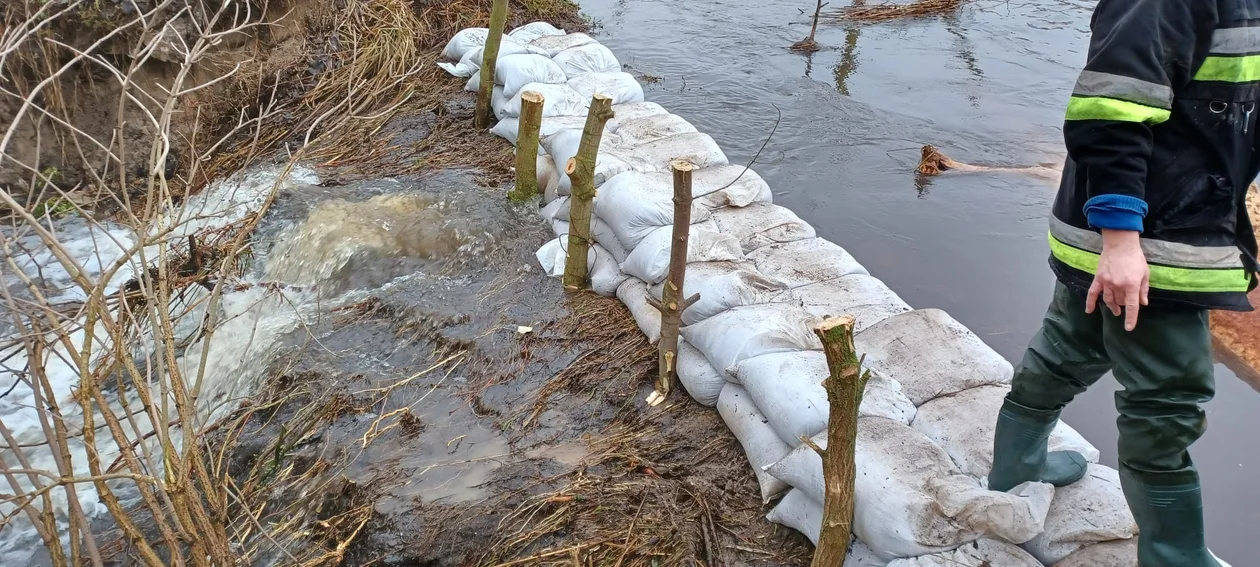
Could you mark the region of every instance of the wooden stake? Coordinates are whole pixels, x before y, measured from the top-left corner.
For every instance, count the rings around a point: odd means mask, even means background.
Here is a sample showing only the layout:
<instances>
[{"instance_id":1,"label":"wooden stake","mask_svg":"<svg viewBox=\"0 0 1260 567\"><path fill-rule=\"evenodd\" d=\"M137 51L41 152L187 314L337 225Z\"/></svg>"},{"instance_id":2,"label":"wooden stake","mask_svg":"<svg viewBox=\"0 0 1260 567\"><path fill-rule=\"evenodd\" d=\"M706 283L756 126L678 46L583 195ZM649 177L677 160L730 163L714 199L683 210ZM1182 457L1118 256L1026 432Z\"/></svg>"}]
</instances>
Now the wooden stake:
<instances>
[{"instance_id":1,"label":"wooden stake","mask_svg":"<svg viewBox=\"0 0 1260 567\"><path fill-rule=\"evenodd\" d=\"M816 32L822 8L829 4L822 1L818 0L810 34L804 40L797 42L789 48L794 51L813 53L821 50L815 39Z\"/></svg>"},{"instance_id":2,"label":"wooden stake","mask_svg":"<svg viewBox=\"0 0 1260 567\"><path fill-rule=\"evenodd\" d=\"M649 405L657 405L670 394L676 370L679 330L681 326L681 313L699 299L698 295L684 301L685 278L692 204L692 173L696 166L685 160L673 160L670 165L673 173L674 191L674 212L670 259L668 275L663 287L662 300L659 304L653 303L661 312L661 336L658 346L658 357L659 369L655 392L649 398Z\"/></svg>"},{"instance_id":3,"label":"wooden stake","mask_svg":"<svg viewBox=\"0 0 1260 567\"><path fill-rule=\"evenodd\" d=\"M516 187L508 197L515 202L524 201L540 192L537 179L537 157L544 99L543 94L533 91L527 91L521 94L522 110L518 125L516 157Z\"/></svg>"},{"instance_id":4,"label":"wooden stake","mask_svg":"<svg viewBox=\"0 0 1260 567\"><path fill-rule=\"evenodd\" d=\"M828 396L829 404L828 447L824 450L813 447L822 457L825 488L823 521L817 547L811 565L815 567L829 567L843 565L851 537L854 506L855 452L859 408L870 371L863 372L853 341L854 316L828 317L814 329L821 341L828 361L829 375L823 384Z\"/></svg>"},{"instance_id":5,"label":"wooden stake","mask_svg":"<svg viewBox=\"0 0 1260 567\"><path fill-rule=\"evenodd\" d=\"M570 230L563 284L567 290L585 289L589 278L589 267L587 263L591 230L591 217L595 195L594 174L598 152L606 122L615 115L611 108L613 98L596 92L591 102L577 154L567 162L565 171L571 182L570 217Z\"/></svg>"},{"instance_id":6,"label":"wooden stake","mask_svg":"<svg viewBox=\"0 0 1260 567\"><path fill-rule=\"evenodd\" d=\"M484 48L482 65L480 69L480 85L474 122L474 127L479 130L489 128L489 118L492 112L491 104L493 88L495 84L495 67L501 43L502 33L506 24L507 14L507 0L493 0L489 30Z\"/></svg>"}]
</instances>

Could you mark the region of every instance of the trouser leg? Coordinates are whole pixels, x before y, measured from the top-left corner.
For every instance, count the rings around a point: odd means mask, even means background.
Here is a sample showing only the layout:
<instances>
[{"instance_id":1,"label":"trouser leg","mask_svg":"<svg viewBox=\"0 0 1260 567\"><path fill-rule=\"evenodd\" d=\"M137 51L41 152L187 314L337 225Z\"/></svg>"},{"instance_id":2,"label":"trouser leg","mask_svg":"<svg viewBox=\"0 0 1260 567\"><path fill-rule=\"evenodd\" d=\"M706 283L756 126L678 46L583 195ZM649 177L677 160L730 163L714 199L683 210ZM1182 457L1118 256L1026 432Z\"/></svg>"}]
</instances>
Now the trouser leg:
<instances>
[{"instance_id":1,"label":"trouser leg","mask_svg":"<svg viewBox=\"0 0 1260 567\"><path fill-rule=\"evenodd\" d=\"M1212 399L1215 389L1208 311L1188 308L1151 308L1142 310L1136 330L1125 332L1122 317L1104 316L1104 342L1122 390L1115 395L1118 416L1120 473L1124 492L1140 528L1139 563L1142 567L1215 567L1219 564L1206 549L1199 478L1187 448L1204 434L1207 419L1200 405Z\"/></svg>"},{"instance_id":2,"label":"trouser leg","mask_svg":"<svg viewBox=\"0 0 1260 567\"><path fill-rule=\"evenodd\" d=\"M1077 395L1082 393L1110 369L1103 339L1103 322L1101 313L1085 314L1085 299L1058 284L1041 329L1034 337L1015 373L1011 390L999 414L994 443L994 464L989 476L990 489L1005 491L1027 481L1043 481L1062 486L1076 481L1085 473L1086 463L1083 456L1075 452L1047 453L1048 438L1057 423L1062 409Z\"/></svg>"}]
</instances>

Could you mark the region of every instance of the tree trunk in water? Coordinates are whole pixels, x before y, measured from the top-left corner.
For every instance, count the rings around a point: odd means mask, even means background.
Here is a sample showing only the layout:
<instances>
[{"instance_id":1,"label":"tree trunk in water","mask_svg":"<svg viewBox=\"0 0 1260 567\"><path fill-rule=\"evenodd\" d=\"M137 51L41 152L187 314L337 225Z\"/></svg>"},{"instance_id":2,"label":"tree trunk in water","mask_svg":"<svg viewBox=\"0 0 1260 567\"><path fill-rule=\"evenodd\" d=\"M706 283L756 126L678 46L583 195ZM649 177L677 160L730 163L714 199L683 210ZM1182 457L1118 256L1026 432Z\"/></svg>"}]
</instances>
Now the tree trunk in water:
<instances>
[{"instance_id":1,"label":"tree trunk in water","mask_svg":"<svg viewBox=\"0 0 1260 567\"><path fill-rule=\"evenodd\" d=\"M606 122L614 116L611 97L596 92L591 102L577 154L567 162L565 172L571 181L570 225L565 272L563 282L566 289L574 290L586 288L589 277L588 254L590 243L591 217L595 195L594 174L598 152Z\"/></svg>"},{"instance_id":2,"label":"tree trunk in water","mask_svg":"<svg viewBox=\"0 0 1260 567\"><path fill-rule=\"evenodd\" d=\"M829 317L815 328L815 332L821 340L828 363L829 375L823 384L829 399L828 447L821 451L825 488L823 521L817 547L811 565L815 567L831 567L843 565L851 537L854 508L855 448L858 423L858 411L869 374L860 370L861 363L853 343L854 317L847 315L839 318Z\"/></svg>"},{"instance_id":3,"label":"tree trunk in water","mask_svg":"<svg viewBox=\"0 0 1260 567\"><path fill-rule=\"evenodd\" d=\"M493 5L489 30L484 48L482 65L480 69L480 84L474 121L474 127L479 130L488 128L492 111L491 105L493 88L495 84L495 67L507 16L507 0L494 0Z\"/></svg>"},{"instance_id":4,"label":"tree trunk in water","mask_svg":"<svg viewBox=\"0 0 1260 567\"><path fill-rule=\"evenodd\" d=\"M521 94L522 110L518 125L516 157L516 185L509 197L512 201L521 202L539 193L537 174L537 161L540 129L544 99L543 95L534 91L527 91Z\"/></svg>"},{"instance_id":5,"label":"tree trunk in water","mask_svg":"<svg viewBox=\"0 0 1260 567\"><path fill-rule=\"evenodd\" d=\"M648 399L649 404L655 406L665 399L671 391L677 363L679 330L681 325L681 313L698 299L698 295L684 301L685 275L688 251L689 229L691 222L692 192L692 172L696 166L685 160L675 160L671 163L674 185L674 212L669 270L662 294L662 300L659 304L653 303L662 314L661 337L658 346L658 355L659 370L656 389Z\"/></svg>"}]
</instances>

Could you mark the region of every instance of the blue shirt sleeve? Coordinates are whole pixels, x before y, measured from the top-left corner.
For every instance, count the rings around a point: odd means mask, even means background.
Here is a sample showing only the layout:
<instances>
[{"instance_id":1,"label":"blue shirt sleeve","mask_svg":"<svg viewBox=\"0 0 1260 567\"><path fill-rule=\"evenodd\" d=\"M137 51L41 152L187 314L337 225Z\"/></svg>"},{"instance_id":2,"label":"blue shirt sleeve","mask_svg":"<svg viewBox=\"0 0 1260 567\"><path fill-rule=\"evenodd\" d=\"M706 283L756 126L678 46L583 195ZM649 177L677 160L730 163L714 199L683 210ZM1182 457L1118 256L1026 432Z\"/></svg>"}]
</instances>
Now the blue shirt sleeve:
<instances>
[{"instance_id":1,"label":"blue shirt sleeve","mask_svg":"<svg viewBox=\"0 0 1260 567\"><path fill-rule=\"evenodd\" d=\"M1148 211L1148 205L1143 199L1121 194L1103 194L1089 199L1084 206L1084 211L1090 226L1098 229L1125 230L1142 232L1145 217Z\"/></svg>"}]
</instances>

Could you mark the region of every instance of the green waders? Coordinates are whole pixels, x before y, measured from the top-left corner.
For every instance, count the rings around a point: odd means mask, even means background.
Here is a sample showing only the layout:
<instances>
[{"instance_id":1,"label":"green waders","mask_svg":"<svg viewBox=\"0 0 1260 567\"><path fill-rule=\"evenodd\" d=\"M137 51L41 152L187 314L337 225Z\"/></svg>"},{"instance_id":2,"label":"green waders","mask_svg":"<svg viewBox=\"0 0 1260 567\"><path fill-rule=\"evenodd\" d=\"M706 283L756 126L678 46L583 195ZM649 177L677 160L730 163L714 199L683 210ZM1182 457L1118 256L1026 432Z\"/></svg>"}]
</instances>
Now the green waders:
<instances>
[{"instance_id":1,"label":"green waders","mask_svg":"<svg viewBox=\"0 0 1260 567\"><path fill-rule=\"evenodd\" d=\"M1015 374L1012 388L999 415L990 488L1005 491L1026 480L1041 480L1059 485L1071 483L1084 474L1084 462L1077 453L1062 452L1046 455L1046 441L1064 407L1111 369L1124 390L1115 394L1118 416L1120 475L1124 493L1140 529L1139 556L1140 567L1219 567L1218 563L1206 549L1199 478L1187 449L1205 432L1206 418L1200 405L1212 399L1215 390L1210 332L1207 310L1175 306L1143 307L1135 331L1125 332L1122 317L1113 316L1100 301L1094 314L1085 314L1085 298L1059 284L1041 330L1036 334Z\"/></svg>"}]
</instances>

